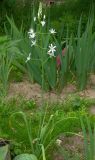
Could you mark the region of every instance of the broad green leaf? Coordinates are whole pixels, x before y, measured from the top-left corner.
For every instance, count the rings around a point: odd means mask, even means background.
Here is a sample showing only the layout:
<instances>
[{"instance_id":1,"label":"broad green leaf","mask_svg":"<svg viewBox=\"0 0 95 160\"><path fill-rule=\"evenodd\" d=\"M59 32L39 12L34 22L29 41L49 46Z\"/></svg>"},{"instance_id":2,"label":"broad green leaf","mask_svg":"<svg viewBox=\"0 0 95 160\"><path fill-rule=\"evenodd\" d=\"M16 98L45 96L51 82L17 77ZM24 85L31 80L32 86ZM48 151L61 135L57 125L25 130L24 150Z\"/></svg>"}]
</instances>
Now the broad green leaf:
<instances>
[{"instance_id":1,"label":"broad green leaf","mask_svg":"<svg viewBox=\"0 0 95 160\"><path fill-rule=\"evenodd\" d=\"M22 154L17 156L13 159L16 160L38 160L36 156L32 154Z\"/></svg>"},{"instance_id":2,"label":"broad green leaf","mask_svg":"<svg viewBox=\"0 0 95 160\"><path fill-rule=\"evenodd\" d=\"M0 160L6 160L6 158L8 155L9 150L9 146L7 144L6 146L0 147ZM7 160L11 160L9 159L11 158L7 159Z\"/></svg>"}]
</instances>

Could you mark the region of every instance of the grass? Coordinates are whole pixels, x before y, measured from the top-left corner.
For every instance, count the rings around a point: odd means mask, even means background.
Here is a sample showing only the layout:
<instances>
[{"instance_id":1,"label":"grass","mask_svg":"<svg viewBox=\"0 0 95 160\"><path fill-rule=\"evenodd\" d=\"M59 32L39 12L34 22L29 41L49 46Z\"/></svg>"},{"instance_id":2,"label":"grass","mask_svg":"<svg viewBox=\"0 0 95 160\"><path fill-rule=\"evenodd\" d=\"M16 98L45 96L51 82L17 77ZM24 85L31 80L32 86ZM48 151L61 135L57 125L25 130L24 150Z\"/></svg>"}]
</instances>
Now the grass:
<instances>
[{"instance_id":1,"label":"grass","mask_svg":"<svg viewBox=\"0 0 95 160\"><path fill-rule=\"evenodd\" d=\"M40 116L44 114L43 113L42 109L38 106L36 104L33 100L25 100L25 99L21 97L19 98L14 98L10 100L2 100L1 98L0 105L0 137L4 138L9 139L11 143L11 147L12 155L13 157L21 153L31 153L31 151L29 141L27 137L27 132L24 125L23 120L20 116L17 116L16 119L10 119L11 115L12 115L17 112L22 112L24 113L29 117L27 118L32 117L32 126L33 132L31 133L35 134L35 130L37 130L39 124ZM48 105L46 114L46 118L45 123L47 122L50 116L50 115L54 115L54 122L57 122L62 120L64 116L65 119L63 124L63 121L56 126L56 128L55 128L52 136L55 135L57 136L64 133L64 135L68 135L69 132L79 132L81 127L79 118L79 114L83 116L87 114L88 116L88 108L93 104L95 104L95 100L91 100L77 97L78 96L73 96L75 97L70 97L66 100L62 101L64 102L60 104L59 103L55 104L52 104ZM93 116L91 116L89 115L91 122L92 124L93 122ZM69 117L71 117L72 118L68 120ZM72 117L76 117L75 119Z\"/></svg>"}]
</instances>

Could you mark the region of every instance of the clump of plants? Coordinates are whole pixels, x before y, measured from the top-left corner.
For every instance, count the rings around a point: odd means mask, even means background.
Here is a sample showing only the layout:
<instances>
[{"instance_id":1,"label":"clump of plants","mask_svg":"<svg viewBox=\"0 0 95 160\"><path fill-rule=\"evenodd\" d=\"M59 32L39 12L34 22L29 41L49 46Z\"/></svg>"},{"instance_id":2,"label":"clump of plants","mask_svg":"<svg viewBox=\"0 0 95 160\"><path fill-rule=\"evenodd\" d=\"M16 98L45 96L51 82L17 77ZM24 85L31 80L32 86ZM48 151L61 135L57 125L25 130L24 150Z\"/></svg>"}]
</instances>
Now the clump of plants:
<instances>
[{"instance_id":1,"label":"clump of plants","mask_svg":"<svg viewBox=\"0 0 95 160\"><path fill-rule=\"evenodd\" d=\"M15 54L17 53L17 49L16 47L17 41L13 41L7 36L4 36L0 37L0 96L5 96L8 90L9 76L12 69L12 65L15 58Z\"/></svg>"},{"instance_id":2,"label":"clump of plants","mask_svg":"<svg viewBox=\"0 0 95 160\"><path fill-rule=\"evenodd\" d=\"M91 13L88 19L88 20L85 31L81 33L81 24L82 18L80 19L78 28L78 32L75 38L72 34L69 38L69 31L67 28L66 38L63 37L63 31L62 29L60 33L55 30L56 29L51 28L48 19L47 15L44 14L43 9L42 3L40 3L39 9L37 14L33 11L33 16L31 26L28 32L24 34L22 27L19 31L14 22L14 21L7 17L8 20L11 26L11 35L12 39L19 40L21 41L18 44L19 54L16 55L16 59L14 63L18 68L28 75L32 83L36 82L41 85L42 89L45 90L54 90L61 91L66 84L71 79L76 82L78 89L82 90L86 88L86 85L89 78L90 73L92 73L94 69L95 63L94 53L94 49L95 35L93 31L94 17L93 10Z\"/></svg>"}]
</instances>

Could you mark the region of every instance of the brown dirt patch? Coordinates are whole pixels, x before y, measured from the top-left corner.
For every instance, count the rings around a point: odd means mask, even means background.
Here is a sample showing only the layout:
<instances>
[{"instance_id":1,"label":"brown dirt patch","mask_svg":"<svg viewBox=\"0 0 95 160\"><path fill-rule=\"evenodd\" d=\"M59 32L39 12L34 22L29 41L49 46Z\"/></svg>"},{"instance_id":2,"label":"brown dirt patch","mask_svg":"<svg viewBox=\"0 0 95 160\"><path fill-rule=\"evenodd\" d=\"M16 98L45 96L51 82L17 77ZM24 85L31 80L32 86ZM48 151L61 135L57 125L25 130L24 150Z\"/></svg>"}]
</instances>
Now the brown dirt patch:
<instances>
[{"instance_id":1,"label":"brown dirt patch","mask_svg":"<svg viewBox=\"0 0 95 160\"><path fill-rule=\"evenodd\" d=\"M11 98L15 96L19 96L17 95L25 97L27 99L32 99L36 101L37 102L41 103L42 97L42 92L41 87L37 84L31 84L27 81L23 81L25 82L11 83L10 85L8 93L8 98ZM50 91L52 92L44 92L44 96L43 94L44 100L51 102L63 101L64 98L68 95L76 92L76 90L75 86L74 86L70 84L71 85L69 85L63 89L62 93L59 96L56 92Z\"/></svg>"},{"instance_id":2,"label":"brown dirt patch","mask_svg":"<svg viewBox=\"0 0 95 160\"><path fill-rule=\"evenodd\" d=\"M63 137L62 142L62 146L65 146L65 149L70 151L72 154L74 150L76 154L77 153L82 153L84 147L83 144L83 138L79 136L75 136L77 135L70 137Z\"/></svg>"},{"instance_id":3,"label":"brown dirt patch","mask_svg":"<svg viewBox=\"0 0 95 160\"><path fill-rule=\"evenodd\" d=\"M63 147L63 151L64 150L69 153L68 154L72 159L74 156L74 159L77 154L79 158L80 157L81 160L83 160L84 145L83 138L82 139L82 135L83 134L79 133L80 136L75 135L70 137L63 137L65 136L60 137L61 143L61 147ZM60 151L57 152L57 150L54 154L54 160L64 160L64 154L62 151L62 155L60 155Z\"/></svg>"},{"instance_id":4,"label":"brown dirt patch","mask_svg":"<svg viewBox=\"0 0 95 160\"><path fill-rule=\"evenodd\" d=\"M27 81L22 81L24 82L12 83L11 82L8 93L8 98L10 98L16 96L22 96L27 99L32 99L39 103L41 103L42 99L42 94L41 87L37 84L32 84ZM89 87L85 90L81 92L77 92L77 90L75 86L71 84L69 84L65 87L64 88L60 95L59 96L56 92L50 91L52 92L44 92L44 100L51 102L58 102L58 101L62 102L64 99L65 98L69 95L72 94L77 94L81 96L82 97L95 98L95 89L90 87L89 89Z\"/></svg>"}]
</instances>

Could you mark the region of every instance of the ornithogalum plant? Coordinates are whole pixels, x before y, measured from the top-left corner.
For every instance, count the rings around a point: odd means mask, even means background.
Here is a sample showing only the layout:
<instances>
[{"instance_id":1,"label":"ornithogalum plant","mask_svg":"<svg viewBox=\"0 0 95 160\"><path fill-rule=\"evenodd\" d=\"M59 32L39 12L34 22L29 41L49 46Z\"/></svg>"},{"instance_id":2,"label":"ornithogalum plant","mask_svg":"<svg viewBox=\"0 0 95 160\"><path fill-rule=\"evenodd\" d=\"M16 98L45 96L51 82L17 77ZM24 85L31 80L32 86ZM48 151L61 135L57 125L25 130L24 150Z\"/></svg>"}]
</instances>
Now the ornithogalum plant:
<instances>
[{"instance_id":1,"label":"ornithogalum plant","mask_svg":"<svg viewBox=\"0 0 95 160\"><path fill-rule=\"evenodd\" d=\"M45 89L46 87L46 86L51 88L53 89L56 85L57 76L56 63L56 46L54 40L54 34L56 34L56 32L54 28L50 29L46 26L48 26L47 22L48 23L46 19L46 15L43 15L42 10L42 3L40 3L37 16L35 16L33 17L33 21L34 21L32 26L29 31L28 34L30 40L30 44L31 48L30 52L27 57L25 61L27 65L28 72L31 78L32 80L32 78L42 86L42 89Z\"/></svg>"}]
</instances>

